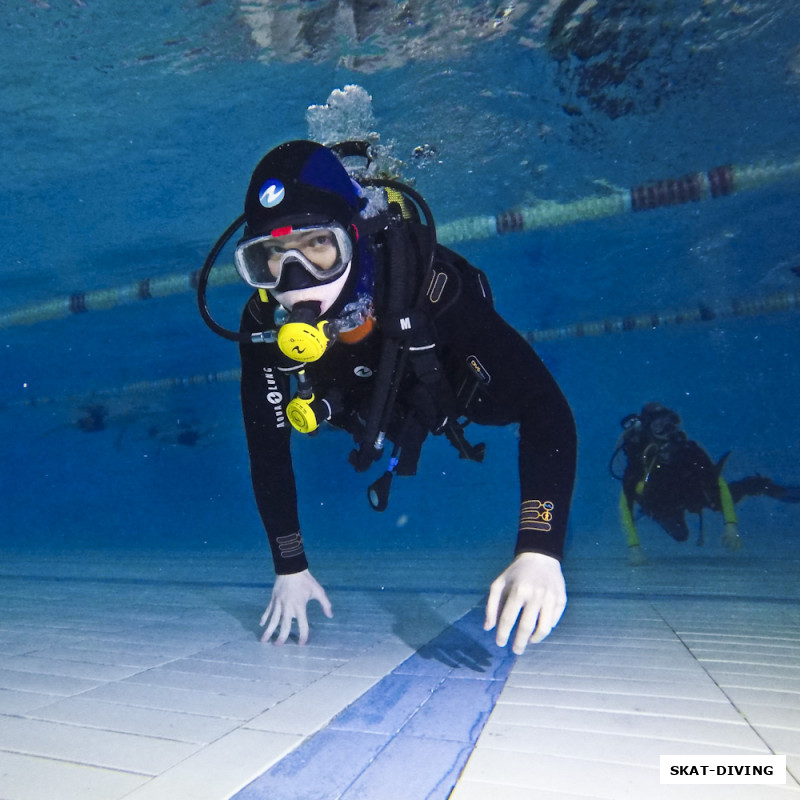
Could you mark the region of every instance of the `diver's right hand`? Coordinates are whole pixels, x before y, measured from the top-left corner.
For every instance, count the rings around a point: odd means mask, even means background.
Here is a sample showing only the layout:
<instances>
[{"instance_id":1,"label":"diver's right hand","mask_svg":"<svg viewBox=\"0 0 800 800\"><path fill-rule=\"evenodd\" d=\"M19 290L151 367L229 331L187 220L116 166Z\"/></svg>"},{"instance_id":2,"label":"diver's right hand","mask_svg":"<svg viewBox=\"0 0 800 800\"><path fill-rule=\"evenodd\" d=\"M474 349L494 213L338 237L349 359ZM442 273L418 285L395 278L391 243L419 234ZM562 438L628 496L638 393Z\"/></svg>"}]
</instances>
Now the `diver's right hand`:
<instances>
[{"instance_id":1,"label":"diver's right hand","mask_svg":"<svg viewBox=\"0 0 800 800\"><path fill-rule=\"evenodd\" d=\"M305 645L308 639L309 629L306 605L312 600L318 601L325 615L330 619L333 615L331 604L323 588L311 574L310 570L306 569L298 573L277 576L273 588L270 602L260 620L260 626L267 626L261 638L262 643L269 641L279 625L279 633L274 643L279 646L286 642L291 631L293 618L297 620L298 632L298 644Z\"/></svg>"}]
</instances>

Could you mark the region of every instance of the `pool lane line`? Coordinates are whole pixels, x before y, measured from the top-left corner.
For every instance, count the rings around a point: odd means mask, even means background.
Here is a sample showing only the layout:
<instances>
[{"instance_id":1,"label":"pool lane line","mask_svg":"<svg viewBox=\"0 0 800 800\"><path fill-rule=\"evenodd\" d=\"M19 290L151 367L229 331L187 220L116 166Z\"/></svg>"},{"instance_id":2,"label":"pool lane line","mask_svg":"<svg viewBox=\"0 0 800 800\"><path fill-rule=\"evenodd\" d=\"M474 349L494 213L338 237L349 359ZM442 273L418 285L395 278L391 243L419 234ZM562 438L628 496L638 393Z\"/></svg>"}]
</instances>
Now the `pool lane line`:
<instances>
[{"instance_id":1,"label":"pool lane line","mask_svg":"<svg viewBox=\"0 0 800 800\"><path fill-rule=\"evenodd\" d=\"M476 607L435 637L337 715L332 721L236 794L230 800L355 800L363 798L391 797L395 800L445 800L451 793L506 682L516 658L508 649L495 646L493 633L483 631L484 608Z\"/></svg>"}]
</instances>

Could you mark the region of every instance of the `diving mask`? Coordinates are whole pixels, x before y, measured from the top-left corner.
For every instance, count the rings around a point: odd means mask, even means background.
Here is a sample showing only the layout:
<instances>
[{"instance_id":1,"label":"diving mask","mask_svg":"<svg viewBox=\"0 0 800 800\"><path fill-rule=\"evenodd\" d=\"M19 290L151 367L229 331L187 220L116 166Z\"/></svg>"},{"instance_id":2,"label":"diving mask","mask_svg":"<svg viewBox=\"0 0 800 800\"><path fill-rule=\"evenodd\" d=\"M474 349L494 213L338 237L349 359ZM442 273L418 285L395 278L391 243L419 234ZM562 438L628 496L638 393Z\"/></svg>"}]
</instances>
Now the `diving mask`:
<instances>
[{"instance_id":1,"label":"diving mask","mask_svg":"<svg viewBox=\"0 0 800 800\"><path fill-rule=\"evenodd\" d=\"M239 274L250 286L262 289L300 289L331 282L344 273L353 258L353 246L347 231L339 224L296 228L288 226L275 229L268 235L248 239L239 243L235 250L234 259ZM294 267L295 278L289 278L290 266Z\"/></svg>"}]
</instances>

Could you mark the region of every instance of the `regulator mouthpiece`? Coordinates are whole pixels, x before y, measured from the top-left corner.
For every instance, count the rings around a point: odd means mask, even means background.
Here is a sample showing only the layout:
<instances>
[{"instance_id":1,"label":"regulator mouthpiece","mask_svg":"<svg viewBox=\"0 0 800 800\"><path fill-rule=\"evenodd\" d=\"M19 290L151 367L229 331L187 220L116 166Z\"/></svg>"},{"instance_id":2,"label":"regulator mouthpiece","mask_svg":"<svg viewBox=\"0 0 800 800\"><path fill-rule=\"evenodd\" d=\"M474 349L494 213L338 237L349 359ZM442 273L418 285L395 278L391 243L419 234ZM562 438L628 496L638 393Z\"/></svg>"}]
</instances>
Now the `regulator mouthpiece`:
<instances>
[{"instance_id":1,"label":"regulator mouthpiece","mask_svg":"<svg viewBox=\"0 0 800 800\"><path fill-rule=\"evenodd\" d=\"M288 319L280 328L277 335L277 343L280 350L288 357L295 361L306 363L317 361L325 352L334 339L333 326L324 320L317 320L320 306L318 302L302 302L293 307Z\"/></svg>"}]
</instances>

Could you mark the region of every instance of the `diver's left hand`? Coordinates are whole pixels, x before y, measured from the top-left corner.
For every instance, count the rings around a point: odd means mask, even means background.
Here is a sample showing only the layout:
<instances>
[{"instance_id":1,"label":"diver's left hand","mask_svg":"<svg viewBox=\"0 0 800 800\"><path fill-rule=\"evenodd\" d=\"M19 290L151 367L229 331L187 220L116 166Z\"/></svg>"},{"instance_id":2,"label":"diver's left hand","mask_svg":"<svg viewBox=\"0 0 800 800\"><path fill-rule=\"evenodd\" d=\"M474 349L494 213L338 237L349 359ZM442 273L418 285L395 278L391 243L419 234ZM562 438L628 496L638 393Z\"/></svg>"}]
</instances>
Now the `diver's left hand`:
<instances>
[{"instance_id":1,"label":"diver's left hand","mask_svg":"<svg viewBox=\"0 0 800 800\"><path fill-rule=\"evenodd\" d=\"M551 556L539 553L521 553L492 584L487 602L484 629L488 631L497 625L496 644L503 648L507 643L512 629L519 618L512 649L515 654L521 655L528 644L541 642L557 624L566 606L567 598L564 579L559 561Z\"/></svg>"},{"instance_id":2,"label":"diver's left hand","mask_svg":"<svg viewBox=\"0 0 800 800\"><path fill-rule=\"evenodd\" d=\"M722 535L722 542L725 547L734 551L742 548L742 540L736 523L726 523Z\"/></svg>"}]
</instances>

